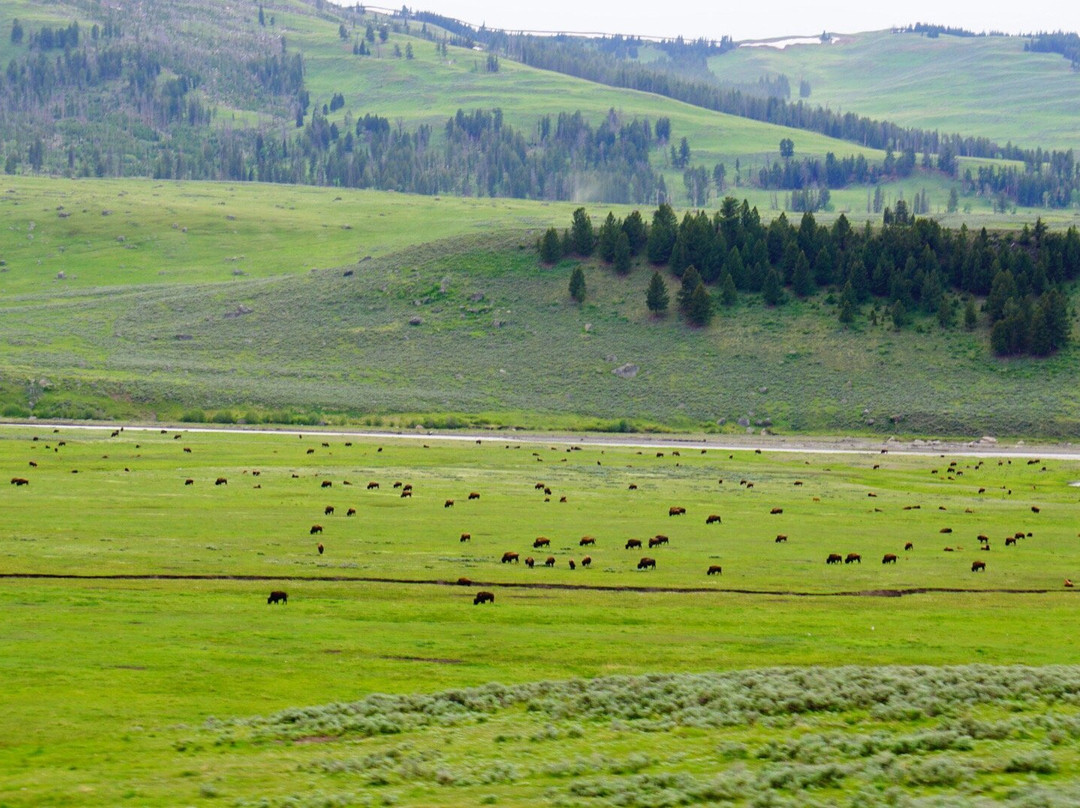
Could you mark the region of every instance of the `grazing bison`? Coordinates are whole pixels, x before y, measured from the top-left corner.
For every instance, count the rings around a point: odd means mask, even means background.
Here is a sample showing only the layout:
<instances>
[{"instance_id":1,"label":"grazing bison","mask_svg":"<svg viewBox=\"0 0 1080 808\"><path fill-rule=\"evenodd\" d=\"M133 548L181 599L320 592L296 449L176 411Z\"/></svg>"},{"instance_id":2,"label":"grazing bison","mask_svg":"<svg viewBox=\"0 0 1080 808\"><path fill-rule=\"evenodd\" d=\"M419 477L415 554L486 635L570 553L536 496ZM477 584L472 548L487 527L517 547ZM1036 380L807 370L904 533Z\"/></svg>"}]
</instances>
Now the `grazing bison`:
<instances>
[{"instance_id":1,"label":"grazing bison","mask_svg":"<svg viewBox=\"0 0 1080 808\"><path fill-rule=\"evenodd\" d=\"M897 555L890 553L884 555L882 560L882 564L896 564L898 560Z\"/></svg>"},{"instance_id":2,"label":"grazing bison","mask_svg":"<svg viewBox=\"0 0 1080 808\"><path fill-rule=\"evenodd\" d=\"M1015 537L1007 537L1005 540L1005 546L1011 546L1016 544L1017 540Z\"/></svg>"},{"instance_id":3,"label":"grazing bison","mask_svg":"<svg viewBox=\"0 0 1080 808\"><path fill-rule=\"evenodd\" d=\"M379 489L380 486L378 482L374 481L370 481L366 486L367 490L372 490Z\"/></svg>"},{"instance_id":4,"label":"grazing bison","mask_svg":"<svg viewBox=\"0 0 1080 808\"><path fill-rule=\"evenodd\" d=\"M1031 506L1031 511L1036 514L1040 513L1040 507L1038 506Z\"/></svg>"},{"instance_id":5,"label":"grazing bison","mask_svg":"<svg viewBox=\"0 0 1080 808\"><path fill-rule=\"evenodd\" d=\"M795 480L793 484L795 486L801 486L804 484L802 480Z\"/></svg>"},{"instance_id":6,"label":"grazing bison","mask_svg":"<svg viewBox=\"0 0 1080 808\"><path fill-rule=\"evenodd\" d=\"M454 506L454 500L452 499L447 499L444 503L444 508L449 508Z\"/></svg>"},{"instance_id":7,"label":"grazing bison","mask_svg":"<svg viewBox=\"0 0 1080 808\"><path fill-rule=\"evenodd\" d=\"M710 514L706 520L706 524L722 523L721 515L715 514Z\"/></svg>"},{"instance_id":8,"label":"grazing bison","mask_svg":"<svg viewBox=\"0 0 1080 808\"><path fill-rule=\"evenodd\" d=\"M194 484L194 480L191 478L187 478L185 481L185 486L192 485Z\"/></svg>"},{"instance_id":9,"label":"grazing bison","mask_svg":"<svg viewBox=\"0 0 1080 808\"><path fill-rule=\"evenodd\" d=\"M535 539L532 545L535 548L545 547L550 545L550 541L548 538L540 536Z\"/></svg>"},{"instance_id":10,"label":"grazing bison","mask_svg":"<svg viewBox=\"0 0 1080 808\"><path fill-rule=\"evenodd\" d=\"M595 545L595 537L586 535L582 537L579 541L579 546Z\"/></svg>"},{"instance_id":11,"label":"grazing bison","mask_svg":"<svg viewBox=\"0 0 1080 808\"><path fill-rule=\"evenodd\" d=\"M464 577L459 577L456 584L464 586L468 585L472 585L471 579Z\"/></svg>"},{"instance_id":12,"label":"grazing bison","mask_svg":"<svg viewBox=\"0 0 1080 808\"><path fill-rule=\"evenodd\" d=\"M323 532L323 528L320 524L315 524L311 526L309 533L311 535L320 534Z\"/></svg>"},{"instance_id":13,"label":"grazing bison","mask_svg":"<svg viewBox=\"0 0 1080 808\"><path fill-rule=\"evenodd\" d=\"M534 489L537 490L541 490L541 491L545 489L545 484L541 482L539 482L534 485Z\"/></svg>"},{"instance_id":14,"label":"grazing bison","mask_svg":"<svg viewBox=\"0 0 1080 808\"><path fill-rule=\"evenodd\" d=\"M678 506L673 506L669 508L669 516L685 515L686 511L684 507Z\"/></svg>"},{"instance_id":15,"label":"grazing bison","mask_svg":"<svg viewBox=\"0 0 1080 808\"><path fill-rule=\"evenodd\" d=\"M332 483L333 484L331 480L324 480L320 483L322 488L327 488L332 487Z\"/></svg>"},{"instance_id":16,"label":"grazing bison","mask_svg":"<svg viewBox=\"0 0 1080 808\"><path fill-rule=\"evenodd\" d=\"M466 532L460 534L459 542L466 542L471 540L471 534Z\"/></svg>"},{"instance_id":17,"label":"grazing bison","mask_svg":"<svg viewBox=\"0 0 1080 808\"><path fill-rule=\"evenodd\" d=\"M628 490L637 490L638 486L636 484L632 483L628 485Z\"/></svg>"},{"instance_id":18,"label":"grazing bison","mask_svg":"<svg viewBox=\"0 0 1080 808\"><path fill-rule=\"evenodd\" d=\"M911 542L906 542L904 547L905 551L909 551L913 550L913 543Z\"/></svg>"},{"instance_id":19,"label":"grazing bison","mask_svg":"<svg viewBox=\"0 0 1080 808\"><path fill-rule=\"evenodd\" d=\"M215 485L219 485L218 486L227 484L227 478L223 477L218 477L215 481Z\"/></svg>"},{"instance_id":20,"label":"grazing bison","mask_svg":"<svg viewBox=\"0 0 1080 808\"><path fill-rule=\"evenodd\" d=\"M566 503L567 501L567 497L565 496L561 496L559 500L560 503Z\"/></svg>"},{"instance_id":21,"label":"grazing bison","mask_svg":"<svg viewBox=\"0 0 1080 808\"><path fill-rule=\"evenodd\" d=\"M470 492L468 495L468 500L477 500L480 498L480 494L477 492Z\"/></svg>"},{"instance_id":22,"label":"grazing bison","mask_svg":"<svg viewBox=\"0 0 1080 808\"><path fill-rule=\"evenodd\" d=\"M526 557L525 562L526 566L531 569L534 567L535 561L532 557Z\"/></svg>"},{"instance_id":23,"label":"grazing bison","mask_svg":"<svg viewBox=\"0 0 1080 808\"><path fill-rule=\"evenodd\" d=\"M826 563L831 565L832 564L838 564L842 562L843 558L840 554L834 553L830 553L827 558Z\"/></svg>"},{"instance_id":24,"label":"grazing bison","mask_svg":"<svg viewBox=\"0 0 1080 808\"><path fill-rule=\"evenodd\" d=\"M544 566L549 567L554 567L556 562L555 556L549 556L544 562Z\"/></svg>"},{"instance_id":25,"label":"grazing bison","mask_svg":"<svg viewBox=\"0 0 1080 808\"><path fill-rule=\"evenodd\" d=\"M775 539L773 543L786 543L788 539L787 534L778 534Z\"/></svg>"},{"instance_id":26,"label":"grazing bison","mask_svg":"<svg viewBox=\"0 0 1080 808\"><path fill-rule=\"evenodd\" d=\"M722 574L722 567L719 565L710 565L707 571L707 575Z\"/></svg>"},{"instance_id":27,"label":"grazing bison","mask_svg":"<svg viewBox=\"0 0 1080 808\"><path fill-rule=\"evenodd\" d=\"M395 481L392 486L395 490L402 487L402 482L400 481Z\"/></svg>"},{"instance_id":28,"label":"grazing bison","mask_svg":"<svg viewBox=\"0 0 1080 808\"><path fill-rule=\"evenodd\" d=\"M324 546L322 543L318 543L317 546L318 553L321 555L324 553Z\"/></svg>"},{"instance_id":29,"label":"grazing bison","mask_svg":"<svg viewBox=\"0 0 1080 808\"><path fill-rule=\"evenodd\" d=\"M543 490L545 495L549 496L553 493L549 487L545 487Z\"/></svg>"},{"instance_id":30,"label":"grazing bison","mask_svg":"<svg viewBox=\"0 0 1080 808\"><path fill-rule=\"evenodd\" d=\"M333 515L335 511L335 506L329 505L324 508L324 515Z\"/></svg>"},{"instance_id":31,"label":"grazing bison","mask_svg":"<svg viewBox=\"0 0 1080 808\"><path fill-rule=\"evenodd\" d=\"M23 486L29 484L29 480L25 478L17 477L13 477L9 483L18 486Z\"/></svg>"},{"instance_id":32,"label":"grazing bison","mask_svg":"<svg viewBox=\"0 0 1080 808\"><path fill-rule=\"evenodd\" d=\"M861 555L857 553L849 553L846 557L844 561L845 564L856 563L856 562L861 564Z\"/></svg>"},{"instance_id":33,"label":"grazing bison","mask_svg":"<svg viewBox=\"0 0 1080 808\"><path fill-rule=\"evenodd\" d=\"M626 543L624 549L641 548L642 544L640 539L630 539Z\"/></svg>"},{"instance_id":34,"label":"grazing bison","mask_svg":"<svg viewBox=\"0 0 1080 808\"><path fill-rule=\"evenodd\" d=\"M183 450L183 452L187 453L191 453L192 451L190 447L184 447Z\"/></svg>"},{"instance_id":35,"label":"grazing bison","mask_svg":"<svg viewBox=\"0 0 1080 808\"><path fill-rule=\"evenodd\" d=\"M488 591L481 591L476 594L473 601L474 605L485 603L494 603L495 597L493 593Z\"/></svg>"},{"instance_id":36,"label":"grazing bison","mask_svg":"<svg viewBox=\"0 0 1080 808\"><path fill-rule=\"evenodd\" d=\"M576 565L574 560L570 558L569 562L569 566L571 570L572 570L576 569Z\"/></svg>"},{"instance_id":37,"label":"grazing bison","mask_svg":"<svg viewBox=\"0 0 1080 808\"><path fill-rule=\"evenodd\" d=\"M980 534L977 536L977 540L981 543L985 543L989 541L989 537L984 534Z\"/></svg>"},{"instance_id":38,"label":"grazing bison","mask_svg":"<svg viewBox=\"0 0 1080 808\"><path fill-rule=\"evenodd\" d=\"M276 590L271 592L266 603L271 604L281 603L287 604L287 592Z\"/></svg>"},{"instance_id":39,"label":"grazing bison","mask_svg":"<svg viewBox=\"0 0 1080 808\"><path fill-rule=\"evenodd\" d=\"M354 516L356 513L356 509L352 507L350 507L347 511L346 515L349 517Z\"/></svg>"},{"instance_id":40,"label":"grazing bison","mask_svg":"<svg viewBox=\"0 0 1080 808\"><path fill-rule=\"evenodd\" d=\"M314 454L315 450L312 448L310 448L306 450L306 454L310 455Z\"/></svg>"},{"instance_id":41,"label":"grazing bison","mask_svg":"<svg viewBox=\"0 0 1080 808\"><path fill-rule=\"evenodd\" d=\"M407 489L401 491L400 498L412 498L412 489Z\"/></svg>"},{"instance_id":42,"label":"grazing bison","mask_svg":"<svg viewBox=\"0 0 1080 808\"><path fill-rule=\"evenodd\" d=\"M590 566L592 561L591 556L584 556L581 561L581 567L586 568Z\"/></svg>"},{"instance_id":43,"label":"grazing bison","mask_svg":"<svg viewBox=\"0 0 1080 808\"><path fill-rule=\"evenodd\" d=\"M665 545L669 543L668 537L663 535L658 535L648 540L648 547L651 549L658 546Z\"/></svg>"},{"instance_id":44,"label":"grazing bison","mask_svg":"<svg viewBox=\"0 0 1080 808\"><path fill-rule=\"evenodd\" d=\"M519 554L516 552L508 552L510 551L504 553L501 559L501 563L519 562Z\"/></svg>"},{"instance_id":45,"label":"grazing bison","mask_svg":"<svg viewBox=\"0 0 1080 808\"><path fill-rule=\"evenodd\" d=\"M1064 586L1067 588L1073 588L1074 586L1073 581L1072 583L1071 579L1066 578L1064 581Z\"/></svg>"},{"instance_id":46,"label":"grazing bison","mask_svg":"<svg viewBox=\"0 0 1080 808\"><path fill-rule=\"evenodd\" d=\"M982 561L973 561L971 567L971 572L985 571L986 563Z\"/></svg>"},{"instance_id":47,"label":"grazing bison","mask_svg":"<svg viewBox=\"0 0 1080 808\"><path fill-rule=\"evenodd\" d=\"M637 569L642 570L651 568L655 569L656 565L655 559L647 557L642 557L639 561L637 565Z\"/></svg>"},{"instance_id":48,"label":"grazing bison","mask_svg":"<svg viewBox=\"0 0 1080 808\"><path fill-rule=\"evenodd\" d=\"M772 515L776 515L784 513L783 512L783 508L775 507L770 510L770 514Z\"/></svg>"}]
</instances>

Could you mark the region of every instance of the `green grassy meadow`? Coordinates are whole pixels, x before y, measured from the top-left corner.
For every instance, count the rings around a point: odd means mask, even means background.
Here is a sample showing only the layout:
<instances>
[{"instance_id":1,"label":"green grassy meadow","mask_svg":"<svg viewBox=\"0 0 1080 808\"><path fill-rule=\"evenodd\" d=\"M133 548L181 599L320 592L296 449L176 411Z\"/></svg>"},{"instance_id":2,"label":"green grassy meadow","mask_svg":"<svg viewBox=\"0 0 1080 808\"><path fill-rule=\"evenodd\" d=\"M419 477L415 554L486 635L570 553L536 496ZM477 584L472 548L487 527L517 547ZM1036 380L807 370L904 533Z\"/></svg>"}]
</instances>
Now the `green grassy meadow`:
<instances>
[{"instance_id":1,"label":"green grassy meadow","mask_svg":"<svg viewBox=\"0 0 1080 808\"><path fill-rule=\"evenodd\" d=\"M8 475L29 478L28 486L5 485L0 573L73 577L0 579L3 696L0 729L0 805L196 804L219 796L234 804L310 805L395 799L405 804L453 804L495 797L501 805L593 797L580 789L604 772L639 790L644 775L715 773L738 742L751 762L790 724L769 720L664 724L644 733L604 717L504 708L437 729L349 730L337 720L309 732L294 720L248 723L247 717L385 693L430 694L499 682L509 686L600 677L821 666L822 675L840 665L1076 665L1070 634L1073 595L1061 581L1080 572L1075 515L1080 462L1019 454L1011 458L885 454L823 455L660 447L567 445L494 434L480 442L343 436L124 430L35 427L0 431L0 462ZM808 733L916 732L964 717L1021 721L995 744L995 755L1039 751L1054 728L1053 767L1034 781L1051 787L1074 782L1076 735L1062 724L1075 710L1045 694L1011 709L1003 703L871 717L857 705L793 720ZM557 560L553 569L499 563L507 550ZM624 540L663 532L671 543L653 550L624 550ZM401 766L421 751L454 777ZM833 794L849 796L871 772L852 769ZM861 552L862 564L825 565L829 552ZM900 597L835 594L922 588L934 591ZM496 593L495 605L472 606L472 597L481 586ZM1004 763L988 775L997 785L1030 780L1009 776ZM266 605L270 589L288 590L288 605ZM642 554L656 558L656 570L635 569ZM1016 531L1033 533L1011 548L1002 541ZM991 536L991 552L977 551L979 531ZM397 480L414 485L410 500L392 486ZM537 764L531 749L561 749ZM984 782L964 767L956 782ZM897 787L920 790L918 779L899 778ZM880 564L884 551L900 555L896 566ZM551 539L550 549L531 549L540 534ZM986 560L986 572L971 573L971 560ZM673 503L687 508L686 516L667 516ZM569 569L589 553L592 567ZM499 775L500 759L517 767ZM550 502L534 483L550 486Z\"/></svg>"},{"instance_id":2,"label":"green grassy meadow","mask_svg":"<svg viewBox=\"0 0 1080 808\"><path fill-rule=\"evenodd\" d=\"M800 79L811 82L809 103L901 124L1010 142L1029 148L1075 149L1079 146L1073 114L1080 94L1080 82L1066 59L1057 54L1025 52L1023 37L986 37L964 38L943 35L935 39L913 34L895 34L885 31L840 36L840 42L824 47L817 45L793 46L782 50L768 47L742 48L709 60L710 71L722 79L738 82L755 82L763 75L787 74L796 95Z\"/></svg>"}]
</instances>

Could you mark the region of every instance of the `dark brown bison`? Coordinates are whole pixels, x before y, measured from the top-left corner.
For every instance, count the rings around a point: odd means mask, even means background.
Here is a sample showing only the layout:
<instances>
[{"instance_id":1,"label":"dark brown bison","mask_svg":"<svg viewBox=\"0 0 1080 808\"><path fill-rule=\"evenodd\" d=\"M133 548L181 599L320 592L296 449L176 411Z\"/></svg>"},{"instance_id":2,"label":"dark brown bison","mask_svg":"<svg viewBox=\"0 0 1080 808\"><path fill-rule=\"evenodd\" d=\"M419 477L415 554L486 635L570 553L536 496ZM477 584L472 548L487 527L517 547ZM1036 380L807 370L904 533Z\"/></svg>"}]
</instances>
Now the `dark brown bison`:
<instances>
[{"instance_id":1,"label":"dark brown bison","mask_svg":"<svg viewBox=\"0 0 1080 808\"><path fill-rule=\"evenodd\" d=\"M470 492L468 495L468 500L477 500L480 498L480 494L477 492Z\"/></svg>"},{"instance_id":2,"label":"dark brown bison","mask_svg":"<svg viewBox=\"0 0 1080 808\"><path fill-rule=\"evenodd\" d=\"M1036 514L1040 513L1040 507L1038 506L1031 506L1031 511Z\"/></svg>"},{"instance_id":3,"label":"dark brown bison","mask_svg":"<svg viewBox=\"0 0 1080 808\"><path fill-rule=\"evenodd\" d=\"M317 546L318 553L321 555L324 553L324 546L322 543L318 543Z\"/></svg>"},{"instance_id":4,"label":"dark brown bison","mask_svg":"<svg viewBox=\"0 0 1080 808\"><path fill-rule=\"evenodd\" d=\"M534 489L537 490L541 490L541 491L545 489L545 484L541 482L539 482L534 485Z\"/></svg>"},{"instance_id":5,"label":"dark brown bison","mask_svg":"<svg viewBox=\"0 0 1080 808\"><path fill-rule=\"evenodd\" d=\"M324 480L320 483L322 488L327 488L332 487L332 483L333 484L331 480Z\"/></svg>"},{"instance_id":6,"label":"dark brown bison","mask_svg":"<svg viewBox=\"0 0 1080 808\"><path fill-rule=\"evenodd\" d=\"M17 477L12 477L10 483L10 484L18 486L23 486L29 484L29 480L25 478Z\"/></svg>"},{"instance_id":7,"label":"dark brown bison","mask_svg":"<svg viewBox=\"0 0 1080 808\"><path fill-rule=\"evenodd\" d=\"M543 490L545 495L549 496L553 493L549 487L545 487Z\"/></svg>"},{"instance_id":8,"label":"dark brown bison","mask_svg":"<svg viewBox=\"0 0 1080 808\"><path fill-rule=\"evenodd\" d=\"M574 560L570 559L568 563L571 570L572 570L576 569L576 565Z\"/></svg>"},{"instance_id":9,"label":"dark brown bison","mask_svg":"<svg viewBox=\"0 0 1080 808\"><path fill-rule=\"evenodd\" d=\"M567 497L565 496L561 496L559 500L560 503L566 503L567 501Z\"/></svg>"},{"instance_id":10,"label":"dark brown bison","mask_svg":"<svg viewBox=\"0 0 1080 808\"><path fill-rule=\"evenodd\" d=\"M34 461L29 461L29 466L35 468L39 465Z\"/></svg>"},{"instance_id":11,"label":"dark brown bison","mask_svg":"<svg viewBox=\"0 0 1080 808\"><path fill-rule=\"evenodd\" d=\"M284 591L276 590L271 592L266 603L271 604L281 603L287 604L287 593Z\"/></svg>"},{"instance_id":12,"label":"dark brown bison","mask_svg":"<svg viewBox=\"0 0 1080 808\"><path fill-rule=\"evenodd\" d=\"M673 506L669 508L669 516L685 515L686 511L684 507L678 506Z\"/></svg>"},{"instance_id":13,"label":"dark brown bison","mask_svg":"<svg viewBox=\"0 0 1080 808\"><path fill-rule=\"evenodd\" d=\"M710 565L707 571L707 575L722 574L722 567L719 565Z\"/></svg>"},{"instance_id":14,"label":"dark brown bison","mask_svg":"<svg viewBox=\"0 0 1080 808\"><path fill-rule=\"evenodd\" d=\"M534 567L535 561L532 557L526 557L525 562L526 566L531 569Z\"/></svg>"},{"instance_id":15,"label":"dark brown bison","mask_svg":"<svg viewBox=\"0 0 1080 808\"><path fill-rule=\"evenodd\" d=\"M775 539L773 543L786 543L788 539L787 534L778 534Z\"/></svg>"},{"instance_id":16,"label":"dark brown bison","mask_svg":"<svg viewBox=\"0 0 1080 808\"><path fill-rule=\"evenodd\" d=\"M831 565L832 564L838 564L843 562L843 558L840 554L834 553L830 553L827 558L826 563Z\"/></svg>"},{"instance_id":17,"label":"dark brown bison","mask_svg":"<svg viewBox=\"0 0 1080 808\"><path fill-rule=\"evenodd\" d=\"M548 538L540 536L535 539L532 545L534 548L546 547L550 545L550 541Z\"/></svg>"},{"instance_id":18,"label":"dark brown bison","mask_svg":"<svg viewBox=\"0 0 1080 808\"><path fill-rule=\"evenodd\" d=\"M637 490L638 486L636 484L632 483L628 485L628 490Z\"/></svg>"},{"instance_id":19,"label":"dark brown bison","mask_svg":"<svg viewBox=\"0 0 1080 808\"><path fill-rule=\"evenodd\" d=\"M595 545L595 537L586 535L582 537L579 541L579 546Z\"/></svg>"},{"instance_id":20,"label":"dark brown bison","mask_svg":"<svg viewBox=\"0 0 1080 808\"><path fill-rule=\"evenodd\" d=\"M444 508L449 508L454 506L454 500L450 499L447 499L444 503Z\"/></svg>"},{"instance_id":21,"label":"dark brown bison","mask_svg":"<svg viewBox=\"0 0 1080 808\"><path fill-rule=\"evenodd\" d=\"M1007 537L1005 540L1005 546L1012 546L1016 544L1017 540L1015 537Z\"/></svg>"},{"instance_id":22,"label":"dark brown bison","mask_svg":"<svg viewBox=\"0 0 1080 808\"><path fill-rule=\"evenodd\" d=\"M849 553L846 557L844 561L845 564L856 563L861 563L861 555L857 553Z\"/></svg>"},{"instance_id":23,"label":"dark brown bison","mask_svg":"<svg viewBox=\"0 0 1080 808\"><path fill-rule=\"evenodd\" d=\"M379 489L380 485L377 481L371 481L366 486L367 490L372 490Z\"/></svg>"},{"instance_id":24,"label":"dark brown bison","mask_svg":"<svg viewBox=\"0 0 1080 808\"><path fill-rule=\"evenodd\" d=\"M989 537L984 534L980 534L977 536L977 540L981 543L985 543L989 541Z\"/></svg>"},{"instance_id":25,"label":"dark brown bison","mask_svg":"<svg viewBox=\"0 0 1080 808\"><path fill-rule=\"evenodd\" d=\"M411 498L412 496L412 490L403 490L400 495L400 498Z\"/></svg>"},{"instance_id":26,"label":"dark brown bison","mask_svg":"<svg viewBox=\"0 0 1080 808\"><path fill-rule=\"evenodd\" d=\"M801 486L804 484L802 480L795 480L793 484L795 486Z\"/></svg>"},{"instance_id":27,"label":"dark brown bison","mask_svg":"<svg viewBox=\"0 0 1080 808\"><path fill-rule=\"evenodd\" d=\"M307 453L309 455L314 454L315 450L312 448L310 448L306 450L306 455Z\"/></svg>"},{"instance_id":28,"label":"dark brown bison","mask_svg":"<svg viewBox=\"0 0 1080 808\"><path fill-rule=\"evenodd\" d=\"M311 526L309 533L311 535L320 534L323 532L323 528L320 524L315 524Z\"/></svg>"},{"instance_id":29,"label":"dark brown bison","mask_svg":"<svg viewBox=\"0 0 1080 808\"><path fill-rule=\"evenodd\" d=\"M392 486L395 490L402 487L402 482L400 481L395 481Z\"/></svg>"},{"instance_id":30,"label":"dark brown bison","mask_svg":"<svg viewBox=\"0 0 1080 808\"><path fill-rule=\"evenodd\" d=\"M459 542L466 542L471 540L471 534L466 532L460 534Z\"/></svg>"},{"instance_id":31,"label":"dark brown bison","mask_svg":"<svg viewBox=\"0 0 1080 808\"><path fill-rule=\"evenodd\" d=\"M457 584L463 586L472 585L471 579L464 577L458 577Z\"/></svg>"},{"instance_id":32,"label":"dark brown bison","mask_svg":"<svg viewBox=\"0 0 1080 808\"><path fill-rule=\"evenodd\" d=\"M626 543L624 549L641 548L642 544L640 539L629 539Z\"/></svg>"},{"instance_id":33,"label":"dark brown bison","mask_svg":"<svg viewBox=\"0 0 1080 808\"><path fill-rule=\"evenodd\" d=\"M581 561L581 567L586 568L590 566L592 561L591 556L584 556Z\"/></svg>"},{"instance_id":34,"label":"dark brown bison","mask_svg":"<svg viewBox=\"0 0 1080 808\"><path fill-rule=\"evenodd\" d=\"M519 554L516 552L511 552L509 551L504 553L501 559L501 563L519 562Z\"/></svg>"},{"instance_id":35,"label":"dark brown bison","mask_svg":"<svg viewBox=\"0 0 1080 808\"><path fill-rule=\"evenodd\" d=\"M896 555L891 553L883 555L882 564L887 564L891 563L893 564L897 563L898 559Z\"/></svg>"},{"instance_id":36,"label":"dark brown bison","mask_svg":"<svg viewBox=\"0 0 1080 808\"><path fill-rule=\"evenodd\" d=\"M906 542L904 547L905 551L909 551L913 550L913 543L911 542Z\"/></svg>"},{"instance_id":37,"label":"dark brown bison","mask_svg":"<svg viewBox=\"0 0 1080 808\"><path fill-rule=\"evenodd\" d=\"M783 512L783 508L775 507L770 510L770 514L772 515L776 515L784 513Z\"/></svg>"},{"instance_id":38,"label":"dark brown bison","mask_svg":"<svg viewBox=\"0 0 1080 808\"><path fill-rule=\"evenodd\" d=\"M185 481L185 485L193 485L195 481L191 478L187 478Z\"/></svg>"},{"instance_id":39,"label":"dark brown bison","mask_svg":"<svg viewBox=\"0 0 1080 808\"><path fill-rule=\"evenodd\" d=\"M971 572L985 571L986 563L982 561L973 561L971 567Z\"/></svg>"},{"instance_id":40,"label":"dark brown bison","mask_svg":"<svg viewBox=\"0 0 1080 808\"><path fill-rule=\"evenodd\" d=\"M346 515L349 517L354 516L356 513L356 509L352 507L350 507L347 511Z\"/></svg>"},{"instance_id":41,"label":"dark brown bison","mask_svg":"<svg viewBox=\"0 0 1080 808\"><path fill-rule=\"evenodd\" d=\"M658 546L665 545L669 543L668 537L662 535L658 535L648 540L648 546L650 549L654 548Z\"/></svg>"},{"instance_id":42,"label":"dark brown bison","mask_svg":"<svg viewBox=\"0 0 1080 808\"><path fill-rule=\"evenodd\" d=\"M715 514L710 514L706 520L706 524L722 523L721 515Z\"/></svg>"},{"instance_id":43,"label":"dark brown bison","mask_svg":"<svg viewBox=\"0 0 1080 808\"><path fill-rule=\"evenodd\" d=\"M223 477L218 477L215 481L215 485L219 485L218 486L227 484L227 478Z\"/></svg>"},{"instance_id":44,"label":"dark brown bison","mask_svg":"<svg viewBox=\"0 0 1080 808\"><path fill-rule=\"evenodd\" d=\"M335 511L335 506L329 505L324 508L324 515L333 515Z\"/></svg>"},{"instance_id":45,"label":"dark brown bison","mask_svg":"<svg viewBox=\"0 0 1080 808\"><path fill-rule=\"evenodd\" d=\"M495 597L493 593L488 591L480 591L475 595L473 603L476 605L484 603L494 603Z\"/></svg>"},{"instance_id":46,"label":"dark brown bison","mask_svg":"<svg viewBox=\"0 0 1080 808\"><path fill-rule=\"evenodd\" d=\"M939 533L944 534L948 534L952 533L952 528L946 527L939 529Z\"/></svg>"},{"instance_id":47,"label":"dark brown bison","mask_svg":"<svg viewBox=\"0 0 1080 808\"><path fill-rule=\"evenodd\" d=\"M548 556L544 562L544 566L549 567L554 567L556 562L555 556Z\"/></svg>"},{"instance_id":48,"label":"dark brown bison","mask_svg":"<svg viewBox=\"0 0 1080 808\"><path fill-rule=\"evenodd\" d=\"M642 570L651 568L655 569L656 565L655 559L647 557L642 557L639 561L637 565L637 569Z\"/></svg>"},{"instance_id":49,"label":"dark brown bison","mask_svg":"<svg viewBox=\"0 0 1080 808\"><path fill-rule=\"evenodd\" d=\"M411 492L413 489L412 483L408 483L403 486L402 490Z\"/></svg>"},{"instance_id":50,"label":"dark brown bison","mask_svg":"<svg viewBox=\"0 0 1080 808\"><path fill-rule=\"evenodd\" d=\"M1064 586L1067 588L1073 588L1074 586L1073 581L1072 583L1071 579L1066 578L1065 580L1064 578Z\"/></svg>"}]
</instances>

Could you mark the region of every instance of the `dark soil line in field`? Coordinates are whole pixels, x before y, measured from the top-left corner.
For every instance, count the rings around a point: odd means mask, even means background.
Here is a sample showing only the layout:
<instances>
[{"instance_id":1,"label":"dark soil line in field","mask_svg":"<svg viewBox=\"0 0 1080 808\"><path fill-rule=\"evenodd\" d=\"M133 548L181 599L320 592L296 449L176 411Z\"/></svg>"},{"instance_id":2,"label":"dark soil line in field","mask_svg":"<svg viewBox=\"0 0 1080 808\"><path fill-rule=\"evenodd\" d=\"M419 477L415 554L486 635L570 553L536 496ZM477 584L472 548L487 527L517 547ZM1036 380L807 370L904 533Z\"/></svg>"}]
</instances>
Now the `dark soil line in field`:
<instances>
[{"instance_id":1,"label":"dark soil line in field","mask_svg":"<svg viewBox=\"0 0 1080 808\"><path fill-rule=\"evenodd\" d=\"M379 577L345 576L290 576L227 574L74 574L49 573L0 573L0 579L93 580L238 581L283 582L331 582L384 583L415 585L456 586L618 592L703 594L714 593L771 596L806 597L900 597L908 595L943 593L970 594L1044 594L1059 590L1041 589L992 588L984 589L935 587L818 592L779 590L765 590L711 587L679 587L524 582L463 581L435 579L403 579Z\"/></svg>"}]
</instances>

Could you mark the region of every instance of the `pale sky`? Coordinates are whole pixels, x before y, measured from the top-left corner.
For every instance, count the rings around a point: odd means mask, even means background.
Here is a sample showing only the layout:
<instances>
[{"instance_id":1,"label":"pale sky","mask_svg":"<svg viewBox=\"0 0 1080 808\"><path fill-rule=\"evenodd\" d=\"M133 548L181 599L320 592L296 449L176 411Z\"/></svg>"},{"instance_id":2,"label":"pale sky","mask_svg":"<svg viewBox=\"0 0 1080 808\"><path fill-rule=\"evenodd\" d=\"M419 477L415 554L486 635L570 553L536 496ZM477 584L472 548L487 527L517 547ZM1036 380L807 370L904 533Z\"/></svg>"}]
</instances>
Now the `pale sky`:
<instances>
[{"instance_id":1,"label":"pale sky","mask_svg":"<svg viewBox=\"0 0 1080 808\"><path fill-rule=\"evenodd\" d=\"M851 33L922 22L961 27L974 31L995 30L1018 34L1050 29L1080 32L1080 3L1075 0L1035 0L1027 3L967 0L908 0L898 3L827 0L776 0L772 2L749 2L694 0L671 2L548 0L513 2L489 0L420 0L407 4L410 9L430 11L471 23L510 30L551 30L632 34L671 37L717 39L726 34L738 40L746 39L819 34L824 30L835 33ZM378 5L400 8L389 1Z\"/></svg>"}]
</instances>

